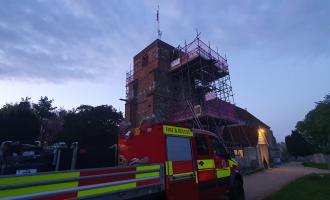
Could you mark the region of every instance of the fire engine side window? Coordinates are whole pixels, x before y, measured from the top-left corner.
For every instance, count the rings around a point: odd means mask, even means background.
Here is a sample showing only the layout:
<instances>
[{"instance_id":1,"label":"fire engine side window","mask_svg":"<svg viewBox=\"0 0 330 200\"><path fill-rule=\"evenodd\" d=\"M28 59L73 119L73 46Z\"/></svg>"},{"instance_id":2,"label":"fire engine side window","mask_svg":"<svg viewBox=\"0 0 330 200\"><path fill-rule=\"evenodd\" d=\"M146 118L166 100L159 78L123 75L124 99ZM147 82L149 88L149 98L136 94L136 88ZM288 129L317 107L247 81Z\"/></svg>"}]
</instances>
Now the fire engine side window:
<instances>
[{"instance_id":1,"label":"fire engine side window","mask_svg":"<svg viewBox=\"0 0 330 200\"><path fill-rule=\"evenodd\" d=\"M228 154L226 150L223 146L219 141L217 138L212 137L211 139L212 145L213 150L216 155L220 156L224 156Z\"/></svg>"},{"instance_id":2,"label":"fire engine side window","mask_svg":"<svg viewBox=\"0 0 330 200\"><path fill-rule=\"evenodd\" d=\"M209 155L209 154L206 138L203 136L196 136L195 138L197 149L197 154L200 155Z\"/></svg>"},{"instance_id":3,"label":"fire engine side window","mask_svg":"<svg viewBox=\"0 0 330 200\"><path fill-rule=\"evenodd\" d=\"M168 160L174 161L191 160L192 160L190 138L182 137L167 136L167 154Z\"/></svg>"}]
</instances>

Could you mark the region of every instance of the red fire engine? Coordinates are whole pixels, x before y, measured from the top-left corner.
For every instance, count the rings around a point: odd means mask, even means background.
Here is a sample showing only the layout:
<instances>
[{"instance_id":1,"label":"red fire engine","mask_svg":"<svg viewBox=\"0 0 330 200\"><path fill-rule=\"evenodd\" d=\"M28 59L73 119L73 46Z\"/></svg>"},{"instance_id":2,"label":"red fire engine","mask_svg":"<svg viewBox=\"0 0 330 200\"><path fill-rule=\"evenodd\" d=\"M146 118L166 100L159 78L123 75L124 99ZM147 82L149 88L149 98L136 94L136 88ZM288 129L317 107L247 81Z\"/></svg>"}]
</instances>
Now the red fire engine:
<instances>
[{"instance_id":1,"label":"red fire engine","mask_svg":"<svg viewBox=\"0 0 330 200\"><path fill-rule=\"evenodd\" d=\"M240 173L238 163L233 159L229 155L217 136L214 133L203 130L180 127L169 125L158 125L145 126L135 129L119 136L119 146L120 160L121 164L130 164L163 163L165 167L165 194L167 200L177 200L181 199L200 200L216 199L226 194L230 195L230 199L244 199L243 179Z\"/></svg>"},{"instance_id":2,"label":"red fire engine","mask_svg":"<svg viewBox=\"0 0 330 200\"><path fill-rule=\"evenodd\" d=\"M204 130L192 129L187 127L164 124L156 124L152 125L145 125L119 135L119 167L76 170L20 175L0 176L0 198L9 199L105 199L117 200L132 199L201 200L217 199L222 196L228 195L230 199L244 199L243 179L237 162L229 156L216 134Z\"/></svg>"}]
</instances>

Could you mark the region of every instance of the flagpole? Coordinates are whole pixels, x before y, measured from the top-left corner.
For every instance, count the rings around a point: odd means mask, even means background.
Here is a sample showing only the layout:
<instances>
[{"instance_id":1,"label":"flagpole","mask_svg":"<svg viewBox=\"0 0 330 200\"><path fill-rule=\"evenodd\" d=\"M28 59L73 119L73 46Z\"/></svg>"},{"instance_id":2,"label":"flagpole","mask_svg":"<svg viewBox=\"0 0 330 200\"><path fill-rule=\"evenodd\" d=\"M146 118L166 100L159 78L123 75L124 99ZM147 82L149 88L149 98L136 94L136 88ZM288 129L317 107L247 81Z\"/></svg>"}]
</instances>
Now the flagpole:
<instances>
[{"instance_id":1,"label":"flagpole","mask_svg":"<svg viewBox=\"0 0 330 200\"><path fill-rule=\"evenodd\" d=\"M158 5L156 17L158 27L157 25L158 40L159 39L161 39L161 36L162 34L160 30L160 26L159 15L159 5Z\"/></svg>"}]
</instances>

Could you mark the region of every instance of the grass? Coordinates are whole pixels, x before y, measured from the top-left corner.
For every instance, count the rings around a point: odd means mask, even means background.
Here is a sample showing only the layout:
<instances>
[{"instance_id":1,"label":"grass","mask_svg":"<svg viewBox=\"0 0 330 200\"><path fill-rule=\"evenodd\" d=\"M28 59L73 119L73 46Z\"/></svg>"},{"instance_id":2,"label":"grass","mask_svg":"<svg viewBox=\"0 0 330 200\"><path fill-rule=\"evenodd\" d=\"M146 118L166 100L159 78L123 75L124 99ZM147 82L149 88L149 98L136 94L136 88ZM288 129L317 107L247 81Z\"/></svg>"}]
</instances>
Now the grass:
<instances>
[{"instance_id":1,"label":"grass","mask_svg":"<svg viewBox=\"0 0 330 200\"><path fill-rule=\"evenodd\" d=\"M301 200L325 200L330 199L330 174L326 174L320 175L312 174L314 175L309 175L298 179L292 182L283 188L279 191L264 199L265 200Z\"/></svg>"},{"instance_id":2,"label":"grass","mask_svg":"<svg viewBox=\"0 0 330 200\"><path fill-rule=\"evenodd\" d=\"M304 161L303 166L308 167L323 169L328 169L327 163L317 163L309 162L305 162Z\"/></svg>"}]
</instances>

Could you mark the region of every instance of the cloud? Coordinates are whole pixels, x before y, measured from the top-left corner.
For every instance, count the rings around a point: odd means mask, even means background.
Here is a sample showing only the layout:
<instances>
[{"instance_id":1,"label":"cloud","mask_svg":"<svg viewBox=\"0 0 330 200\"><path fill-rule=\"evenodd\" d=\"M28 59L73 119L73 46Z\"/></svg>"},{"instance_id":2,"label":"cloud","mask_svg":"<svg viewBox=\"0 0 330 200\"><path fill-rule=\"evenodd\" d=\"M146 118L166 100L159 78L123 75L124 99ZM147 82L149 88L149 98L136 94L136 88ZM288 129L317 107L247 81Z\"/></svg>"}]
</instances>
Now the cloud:
<instances>
[{"instance_id":1,"label":"cloud","mask_svg":"<svg viewBox=\"0 0 330 200\"><path fill-rule=\"evenodd\" d=\"M34 79L58 82L74 79L94 79L101 78L118 70L123 68L128 69L129 63L131 59L129 44L136 34L131 28L127 28L123 25L128 18L121 20L121 13L105 1L98 1L98 5L91 1L70 1L47 1L17 2L11 1L7 4L3 4L0 9L0 79L13 79L17 80ZM124 7L120 10L124 11Z\"/></svg>"},{"instance_id":2,"label":"cloud","mask_svg":"<svg viewBox=\"0 0 330 200\"><path fill-rule=\"evenodd\" d=\"M124 72L123 68L127 69L133 56L148 43L156 38L156 25L155 14L158 2L144 1L138 3L130 1L106 1L102 0L92 1L84 0L80 1L70 0L46 1L38 1L10 1L0 7L0 79L42 79L48 81L64 81L74 79L87 79L96 80L110 74L114 71L120 73ZM163 38L175 46L193 38L197 27L202 33L202 38L220 46L219 50L228 52L233 55L243 51L250 53L259 49L267 59L272 55L283 56L284 52L293 55L317 56L329 52L330 40L324 40L330 32L330 28L327 24L329 9L329 3L325 1L312 2L308 1L266 1L256 0L237 3L224 1L193 2L189 1L160 1L160 16Z\"/></svg>"}]
</instances>

